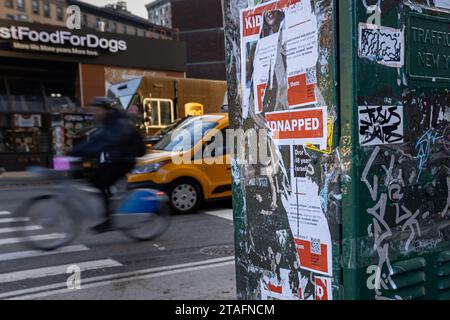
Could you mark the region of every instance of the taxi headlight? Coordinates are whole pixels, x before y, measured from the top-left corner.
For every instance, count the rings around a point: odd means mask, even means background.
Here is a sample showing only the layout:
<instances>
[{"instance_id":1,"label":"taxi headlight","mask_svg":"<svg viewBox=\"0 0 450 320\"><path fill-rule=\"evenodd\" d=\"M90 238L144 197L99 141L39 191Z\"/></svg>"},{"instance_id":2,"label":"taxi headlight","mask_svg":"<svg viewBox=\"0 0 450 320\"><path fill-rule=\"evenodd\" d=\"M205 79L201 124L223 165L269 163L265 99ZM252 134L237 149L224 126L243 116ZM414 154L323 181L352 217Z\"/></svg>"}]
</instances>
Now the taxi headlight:
<instances>
[{"instance_id":1,"label":"taxi headlight","mask_svg":"<svg viewBox=\"0 0 450 320\"><path fill-rule=\"evenodd\" d=\"M141 174L152 173L157 171L162 167L168 163L170 162L168 161L164 161L162 162L152 163L150 164L139 166L132 170L131 174Z\"/></svg>"}]
</instances>

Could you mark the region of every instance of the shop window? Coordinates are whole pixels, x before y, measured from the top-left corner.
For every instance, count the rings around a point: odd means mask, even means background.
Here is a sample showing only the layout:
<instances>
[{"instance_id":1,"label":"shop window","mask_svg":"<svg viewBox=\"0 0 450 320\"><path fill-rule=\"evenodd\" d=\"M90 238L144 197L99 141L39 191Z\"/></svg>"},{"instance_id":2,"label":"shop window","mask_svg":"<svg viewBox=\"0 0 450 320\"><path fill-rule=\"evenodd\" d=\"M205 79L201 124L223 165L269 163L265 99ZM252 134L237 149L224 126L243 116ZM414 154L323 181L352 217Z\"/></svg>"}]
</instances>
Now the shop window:
<instances>
[{"instance_id":1,"label":"shop window","mask_svg":"<svg viewBox=\"0 0 450 320\"><path fill-rule=\"evenodd\" d=\"M63 95L59 93L53 93L49 95L51 96L47 96L46 101L47 101L47 105L50 111L54 112L71 111L76 109L76 105L75 104L71 99L70 97Z\"/></svg>"},{"instance_id":2,"label":"shop window","mask_svg":"<svg viewBox=\"0 0 450 320\"><path fill-rule=\"evenodd\" d=\"M8 8L14 8L14 5L13 0L5 0L5 7Z\"/></svg>"},{"instance_id":3,"label":"shop window","mask_svg":"<svg viewBox=\"0 0 450 320\"><path fill-rule=\"evenodd\" d=\"M62 7L57 7L57 19L60 21L64 21L64 13Z\"/></svg>"},{"instance_id":4,"label":"shop window","mask_svg":"<svg viewBox=\"0 0 450 320\"><path fill-rule=\"evenodd\" d=\"M95 124L92 116L75 113L60 113L52 116L52 149L57 156L67 156L75 144L84 141L83 135L78 135L78 133L83 132L88 136L90 131L92 134L92 126Z\"/></svg>"},{"instance_id":5,"label":"shop window","mask_svg":"<svg viewBox=\"0 0 450 320\"><path fill-rule=\"evenodd\" d=\"M124 25L124 34L128 34L128 26L126 25Z\"/></svg>"},{"instance_id":6,"label":"shop window","mask_svg":"<svg viewBox=\"0 0 450 320\"><path fill-rule=\"evenodd\" d=\"M46 100L46 104L49 111L56 112L69 111L75 109L75 105L72 99L73 97L73 92L72 83L68 82L47 80L43 82Z\"/></svg>"},{"instance_id":7,"label":"shop window","mask_svg":"<svg viewBox=\"0 0 450 320\"><path fill-rule=\"evenodd\" d=\"M113 22L112 21L111 28L111 32L116 33L117 31L117 23Z\"/></svg>"},{"instance_id":8,"label":"shop window","mask_svg":"<svg viewBox=\"0 0 450 320\"><path fill-rule=\"evenodd\" d=\"M6 84L4 79L0 78L0 112L4 111L2 112L8 111L9 104L9 100L6 88Z\"/></svg>"},{"instance_id":9,"label":"shop window","mask_svg":"<svg viewBox=\"0 0 450 320\"><path fill-rule=\"evenodd\" d=\"M0 152L14 152L25 153L46 152L50 152L50 135L47 127L49 124L42 114L25 114L19 113L21 114L6 114L0 115Z\"/></svg>"},{"instance_id":10,"label":"shop window","mask_svg":"<svg viewBox=\"0 0 450 320\"><path fill-rule=\"evenodd\" d=\"M82 26L85 27L87 26L87 16L88 15L84 14L82 16Z\"/></svg>"},{"instance_id":11,"label":"shop window","mask_svg":"<svg viewBox=\"0 0 450 320\"><path fill-rule=\"evenodd\" d=\"M48 18L51 18L51 16L50 3L47 1L46 1L43 6L43 8L44 16Z\"/></svg>"},{"instance_id":12,"label":"shop window","mask_svg":"<svg viewBox=\"0 0 450 320\"><path fill-rule=\"evenodd\" d=\"M8 114L0 114L0 152L10 152L14 151L13 136L12 138L11 132L10 115Z\"/></svg>"},{"instance_id":13,"label":"shop window","mask_svg":"<svg viewBox=\"0 0 450 320\"><path fill-rule=\"evenodd\" d=\"M7 14L6 17L8 20L16 20L15 16L10 14Z\"/></svg>"},{"instance_id":14,"label":"shop window","mask_svg":"<svg viewBox=\"0 0 450 320\"><path fill-rule=\"evenodd\" d=\"M25 0L17 0L17 10L24 12L25 12Z\"/></svg>"},{"instance_id":15,"label":"shop window","mask_svg":"<svg viewBox=\"0 0 450 320\"><path fill-rule=\"evenodd\" d=\"M27 153L34 152L46 152L50 151L50 144L48 130L46 128L47 124L44 124L43 114L14 114L12 119L13 123L13 130L10 131L13 136L14 148L16 152L23 152Z\"/></svg>"},{"instance_id":16,"label":"shop window","mask_svg":"<svg viewBox=\"0 0 450 320\"><path fill-rule=\"evenodd\" d=\"M40 11L40 4L39 0L32 0L32 10L33 14L39 15Z\"/></svg>"},{"instance_id":17,"label":"shop window","mask_svg":"<svg viewBox=\"0 0 450 320\"><path fill-rule=\"evenodd\" d=\"M45 108L41 84L37 81L28 80L22 79L18 80L14 79L10 79L9 84L13 110L17 112L45 112Z\"/></svg>"},{"instance_id":18,"label":"shop window","mask_svg":"<svg viewBox=\"0 0 450 320\"><path fill-rule=\"evenodd\" d=\"M162 128L168 126L174 122L174 105L172 100L164 99L145 99L144 102L144 126L147 128Z\"/></svg>"}]
</instances>

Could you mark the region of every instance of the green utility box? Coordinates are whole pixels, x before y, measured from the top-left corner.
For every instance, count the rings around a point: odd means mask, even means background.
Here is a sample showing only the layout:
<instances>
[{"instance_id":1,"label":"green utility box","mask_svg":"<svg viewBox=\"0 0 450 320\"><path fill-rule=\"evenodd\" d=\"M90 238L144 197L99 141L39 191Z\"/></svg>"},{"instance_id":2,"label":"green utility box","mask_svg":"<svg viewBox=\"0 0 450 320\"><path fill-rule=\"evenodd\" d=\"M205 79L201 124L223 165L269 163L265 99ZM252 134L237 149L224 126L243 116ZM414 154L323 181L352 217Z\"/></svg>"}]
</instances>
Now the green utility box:
<instances>
[{"instance_id":1,"label":"green utility box","mask_svg":"<svg viewBox=\"0 0 450 320\"><path fill-rule=\"evenodd\" d=\"M233 199L236 247L237 290L239 299L313 300L350 299L450 299L450 0L274 0L225 0L226 40L229 107L232 150Z\"/></svg>"}]
</instances>

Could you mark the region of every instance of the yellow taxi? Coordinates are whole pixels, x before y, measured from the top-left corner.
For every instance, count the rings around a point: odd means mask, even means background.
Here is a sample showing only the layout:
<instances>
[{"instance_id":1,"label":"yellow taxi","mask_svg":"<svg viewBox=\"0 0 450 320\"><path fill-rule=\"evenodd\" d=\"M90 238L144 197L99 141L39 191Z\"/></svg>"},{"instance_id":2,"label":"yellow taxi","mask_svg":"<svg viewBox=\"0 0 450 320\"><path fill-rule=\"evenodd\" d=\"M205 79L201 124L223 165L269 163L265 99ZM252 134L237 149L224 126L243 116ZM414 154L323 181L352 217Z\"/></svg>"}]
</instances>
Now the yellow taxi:
<instances>
[{"instance_id":1,"label":"yellow taxi","mask_svg":"<svg viewBox=\"0 0 450 320\"><path fill-rule=\"evenodd\" d=\"M231 174L230 157L226 144L226 131L229 125L228 114L209 114L190 118L171 132L167 134L151 149L147 155L139 159L135 168L128 176L128 185L129 189L150 188L164 191L168 194L172 208L179 213L188 213L193 211L204 201L227 198L231 197Z\"/></svg>"}]
</instances>

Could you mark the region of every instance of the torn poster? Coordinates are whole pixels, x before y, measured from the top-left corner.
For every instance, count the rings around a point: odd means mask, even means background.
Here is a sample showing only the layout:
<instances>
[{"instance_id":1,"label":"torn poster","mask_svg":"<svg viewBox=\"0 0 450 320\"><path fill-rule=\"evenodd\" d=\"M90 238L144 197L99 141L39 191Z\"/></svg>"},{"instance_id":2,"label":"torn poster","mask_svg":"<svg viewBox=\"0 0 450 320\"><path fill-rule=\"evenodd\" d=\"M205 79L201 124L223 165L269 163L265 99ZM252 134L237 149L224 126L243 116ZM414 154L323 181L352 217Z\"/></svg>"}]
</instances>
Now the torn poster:
<instances>
[{"instance_id":1,"label":"torn poster","mask_svg":"<svg viewBox=\"0 0 450 320\"><path fill-rule=\"evenodd\" d=\"M261 278L260 282L261 296L261 300L311 300L314 298L311 296L306 299L304 298L304 294L308 282L307 278L302 277L300 273L298 273L299 280L299 286L297 292L293 292L289 280L289 275L290 271L285 269L280 269L280 279L277 278L276 273L268 272Z\"/></svg>"},{"instance_id":2,"label":"torn poster","mask_svg":"<svg viewBox=\"0 0 450 320\"><path fill-rule=\"evenodd\" d=\"M399 105L395 106L359 106L359 140L361 146L385 145L388 144L399 144L404 142L403 121L403 105Z\"/></svg>"},{"instance_id":3,"label":"torn poster","mask_svg":"<svg viewBox=\"0 0 450 320\"><path fill-rule=\"evenodd\" d=\"M321 150L327 148L328 135L327 132L327 107L323 106L324 107L292 110L267 113L265 117L267 122L267 124L272 133L274 142L279 145L290 145L294 144L299 145L317 145Z\"/></svg>"},{"instance_id":4,"label":"torn poster","mask_svg":"<svg viewBox=\"0 0 450 320\"><path fill-rule=\"evenodd\" d=\"M241 10L241 70L243 89L243 108L244 118L248 117L248 108L252 106L257 114L263 112L263 104L266 87L273 85L269 82L273 77L276 56L278 52L280 43L285 48L286 54L284 58L287 67L288 97L289 107L293 108L311 105L317 102L315 90L317 85L316 66L318 58L318 38L317 21L310 1L302 0L278 0L264 3L252 8ZM249 97L253 94L254 105L249 107Z\"/></svg>"},{"instance_id":5,"label":"torn poster","mask_svg":"<svg viewBox=\"0 0 450 320\"><path fill-rule=\"evenodd\" d=\"M306 159L301 161L307 154L306 149L296 146L292 146L291 157L291 183L293 188L289 202L288 213L289 224L293 235L300 264L300 268L324 275L332 276L332 248L331 235L326 216L322 209L319 193L319 186L311 180L309 176L314 174L314 167L309 165ZM302 170L296 170L296 163L300 160L306 168ZM306 170L306 174L302 173Z\"/></svg>"},{"instance_id":6,"label":"torn poster","mask_svg":"<svg viewBox=\"0 0 450 320\"><path fill-rule=\"evenodd\" d=\"M359 45L358 52L360 58L366 58L388 67L401 68L404 63L404 41L403 32L397 29L365 23L359 23Z\"/></svg>"},{"instance_id":7,"label":"torn poster","mask_svg":"<svg viewBox=\"0 0 450 320\"><path fill-rule=\"evenodd\" d=\"M277 275L271 272L267 272L260 280L261 292L261 300L298 300L298 297L295 297L290 289L289 280L289 270L281 269L280 272L280 279L278 279Z\"/></svg>"},{"instance_id":8,"label":"torn poster","mask_svg":"<svg viewBox=\"0 0 450 320\"><path fill-rule=\"evenodd\" d=\"M315 276L315 300L333 300L332 289L332 280L331 278Z\"/></svg>"}]
</instances>

